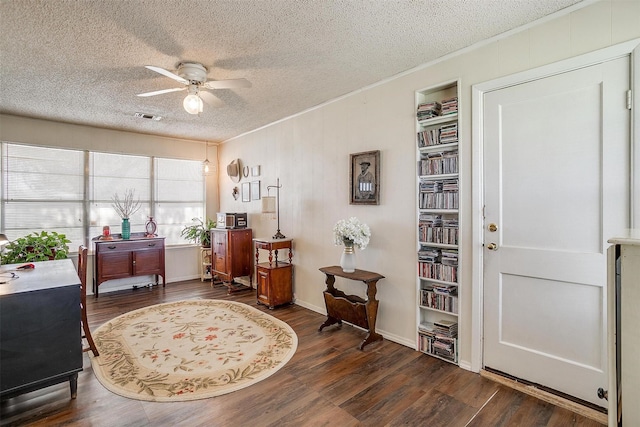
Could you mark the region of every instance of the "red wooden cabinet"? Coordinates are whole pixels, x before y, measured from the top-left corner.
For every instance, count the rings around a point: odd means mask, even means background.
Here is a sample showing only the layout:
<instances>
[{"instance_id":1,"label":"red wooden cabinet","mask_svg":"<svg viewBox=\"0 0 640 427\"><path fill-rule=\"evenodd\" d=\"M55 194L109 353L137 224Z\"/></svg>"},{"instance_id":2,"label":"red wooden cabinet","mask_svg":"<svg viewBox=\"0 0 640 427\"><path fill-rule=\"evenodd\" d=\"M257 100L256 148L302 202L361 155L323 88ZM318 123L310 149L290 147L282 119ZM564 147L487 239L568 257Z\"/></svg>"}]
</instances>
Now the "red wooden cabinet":
<instances>
[{"instance_id":1,"label":"red wooden cabinet","mask_svg":"<svg viewBox=\"0 0 640 427\"><path fill-rule=\"evenodd\" d=\"M292 239L254 239L255 243L256 251L255 255L256 259L257 289L257 303L266 305L271 309L279 305L288 304L293 302L293 266L291 262L293 254L292 249ZM268 250L268 262L259 263L259 250ZM284 249L288 250L287 261L281 261L278 256L278 252Z\"/></svg>"},{"instance_id":2,"label":"red wooden cabinet","mask_svg":"<svg viewBox=\"0 0 640 427\"><path fill-rule=\"evenodd\" d=\"M110 280L136 276L155 275L155 283L158 284L158 275L163 277L163 287L166 282L165 273L165 250L164 237L146 238L132 233L132 238L128 240L115 239L111 240L94 240L95 246L94 276L93 291L97 298L100 283Z\"/></svg>"},{"instance_id":3,"label":"red wooden cabinet","mask_svg":"<svg viewBox=\"0 0 640 427\"><path fill-rule=\"evenodd\" d=\"M252 259L252 229L211 229L212 266L213 273L228 287L230 293L240 290L250 289L253 268ZM248 286L238 283L236 279L248 277L248 281L243 280Z\"/></svg>"}]
</instances>

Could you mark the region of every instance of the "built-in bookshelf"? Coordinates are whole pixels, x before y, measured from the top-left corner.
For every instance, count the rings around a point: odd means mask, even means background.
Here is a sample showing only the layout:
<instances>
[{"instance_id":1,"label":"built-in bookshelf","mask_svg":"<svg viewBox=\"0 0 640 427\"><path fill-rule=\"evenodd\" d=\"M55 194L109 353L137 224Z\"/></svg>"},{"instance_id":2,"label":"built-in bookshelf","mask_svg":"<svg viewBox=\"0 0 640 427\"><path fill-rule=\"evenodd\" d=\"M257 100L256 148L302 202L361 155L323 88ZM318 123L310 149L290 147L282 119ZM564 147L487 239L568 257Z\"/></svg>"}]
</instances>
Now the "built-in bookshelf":
<instances>
[{"instance_id":1,"label":"built-in bookshelf","mask_svg":"<svg viewBox=\"0 0 640 427\"><path fill-rule=\"evenodd\" d=\"M416 92L417 224L417 248L418 254L417 277L417 349L432 356L458 364L459 264L459 213L458 99L459 85L457 81Z\"/></svg>"}]
</instances>

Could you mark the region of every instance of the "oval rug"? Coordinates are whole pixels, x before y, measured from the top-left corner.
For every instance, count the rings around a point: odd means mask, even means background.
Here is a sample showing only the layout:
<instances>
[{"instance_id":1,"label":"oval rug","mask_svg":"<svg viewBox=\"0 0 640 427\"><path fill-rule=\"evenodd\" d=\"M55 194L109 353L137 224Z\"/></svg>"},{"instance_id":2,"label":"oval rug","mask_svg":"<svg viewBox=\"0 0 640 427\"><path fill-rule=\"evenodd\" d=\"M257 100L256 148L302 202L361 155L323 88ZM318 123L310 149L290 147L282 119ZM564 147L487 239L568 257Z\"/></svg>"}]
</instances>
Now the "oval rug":
<instances>
[{"instance_id":1,"label":"oval rug","mask_svg":"<svg viewBox=\"0 0 640 427\"><path fill-rule=\"evenodd\" d=\"M203 399L232 392L256 383L272 375L287 363L297 350L297 337L292 328L284 322L249 305L232 301L203 299L159 304L126 313L102 325L92 335L101 356L90 357L94 373L102 385L116 394L133 399L162 402Z\"/></svg>"}]
</instances>

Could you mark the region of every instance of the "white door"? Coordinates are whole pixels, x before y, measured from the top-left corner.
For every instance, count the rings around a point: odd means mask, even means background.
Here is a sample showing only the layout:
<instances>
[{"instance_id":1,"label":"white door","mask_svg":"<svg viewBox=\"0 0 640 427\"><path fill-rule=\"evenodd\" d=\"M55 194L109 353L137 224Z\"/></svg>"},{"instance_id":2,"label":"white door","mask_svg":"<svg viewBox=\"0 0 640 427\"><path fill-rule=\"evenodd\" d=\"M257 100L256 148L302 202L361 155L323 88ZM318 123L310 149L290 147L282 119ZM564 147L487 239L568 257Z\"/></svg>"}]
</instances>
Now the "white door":
<instances>
[{"instance_id":1,"label":"white door","mask_svg":"<svg viewBox=\"0 0 640 427\"><path fill-rule=\"evenodd\" d=\"M629 87L629 59L621 58L600 64L490 92L484 94L484 190L485 206L484 241L484 366L570 395L604 407L606 402L597 398L596 392L599 387L607 389L606 254L607 240L629 226L629 111L626 106L626 92Z\"/></svg>"}]
</instances>

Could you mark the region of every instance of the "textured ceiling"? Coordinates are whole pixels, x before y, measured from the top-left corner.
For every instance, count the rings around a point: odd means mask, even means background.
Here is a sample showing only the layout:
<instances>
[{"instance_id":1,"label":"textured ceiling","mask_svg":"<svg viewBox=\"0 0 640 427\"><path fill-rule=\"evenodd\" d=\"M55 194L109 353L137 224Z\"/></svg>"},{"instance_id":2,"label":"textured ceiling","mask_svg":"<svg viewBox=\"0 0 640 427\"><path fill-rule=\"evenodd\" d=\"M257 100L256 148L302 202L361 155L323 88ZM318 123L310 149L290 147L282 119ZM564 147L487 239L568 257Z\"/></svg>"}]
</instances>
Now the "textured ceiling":
<instances>
[{"instance_id":1,"label":"textured ceiling","mask_svg":"<svg viewBox=\"0 0 640 427\"><path fill-rule=\"evenodd\" d=\"M0 0L0 112L10 114L197 140L223 141L361 88L575 4L581 0L198 0L39 0ZM142 99L135 94L181 86L177 82L144 68L148 64L174 71L181 60L199 62L208 67L208 79L247 78L252 84L251 88L214 90L215 97L200 116L189 115L181 108L185 92L176 92ZM161 121L134 118L135 111L163 116Z\"/></svg>"}]
</instances>

